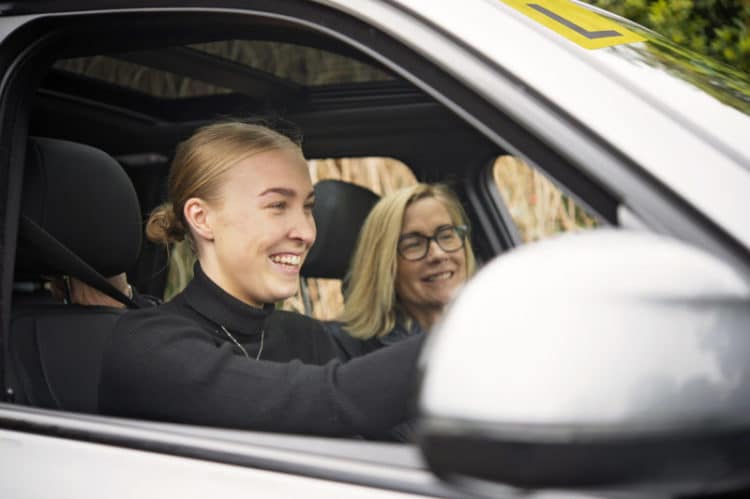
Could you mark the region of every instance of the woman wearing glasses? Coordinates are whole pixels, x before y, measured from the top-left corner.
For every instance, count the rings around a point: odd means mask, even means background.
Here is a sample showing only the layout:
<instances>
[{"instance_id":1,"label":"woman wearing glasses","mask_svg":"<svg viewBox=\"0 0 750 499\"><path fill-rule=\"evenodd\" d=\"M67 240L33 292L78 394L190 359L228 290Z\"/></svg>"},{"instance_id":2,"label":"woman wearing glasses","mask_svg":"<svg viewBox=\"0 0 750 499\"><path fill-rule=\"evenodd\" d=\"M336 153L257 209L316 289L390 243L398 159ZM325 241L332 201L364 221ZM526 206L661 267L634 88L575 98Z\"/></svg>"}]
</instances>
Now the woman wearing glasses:
<instances>
[{"instance_id":1,"label":"woman wearing glasses","mask_svg":"<svg viewBox=\"0 0 750 499\"><path fill-rule=\"evenodd\" d=\"M455 194L445 185L420 183L385 196L376 204L363 225L351 265L343 312L337 323L330 324L329 328L350 356L355 357L429 330L434 325L457 290L475 271L475 260L468 237L467 219L463 209Z\"/></svg>"}]
</instances>

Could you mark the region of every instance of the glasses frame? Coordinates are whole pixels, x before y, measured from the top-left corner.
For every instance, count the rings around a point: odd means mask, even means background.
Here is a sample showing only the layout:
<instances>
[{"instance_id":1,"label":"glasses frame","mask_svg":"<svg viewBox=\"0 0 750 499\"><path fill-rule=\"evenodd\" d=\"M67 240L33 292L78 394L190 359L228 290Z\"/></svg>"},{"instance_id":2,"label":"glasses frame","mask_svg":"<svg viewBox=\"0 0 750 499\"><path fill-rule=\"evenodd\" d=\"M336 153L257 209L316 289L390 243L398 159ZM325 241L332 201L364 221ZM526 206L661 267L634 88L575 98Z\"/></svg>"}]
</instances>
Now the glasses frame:
<instances>
[{"instance_id":1,"label":"glasses frame","mask_svg":"<svg viewBox=\"0 0 750 499\"><path fill-rule=\"evenodd\" d=\"M469 228L465 225L453 225L451 226L443 227L435 231L432 236L427 236L420 234L410 234L399 237L397 244L397 253L403 258L408 261L418 261L423 259L429 254L431 243L433 240L443 252L449 253L453 253L464 248L466 239L469 233ZM403 240L412 237L418 237L425 241L423 254L418 258L410 258L404 255L401 250L400 245ZM436 235L448 229L452 229L458 236L461 243L459 247L450 250L444 249Z\"/></svg>"}]
</instances>

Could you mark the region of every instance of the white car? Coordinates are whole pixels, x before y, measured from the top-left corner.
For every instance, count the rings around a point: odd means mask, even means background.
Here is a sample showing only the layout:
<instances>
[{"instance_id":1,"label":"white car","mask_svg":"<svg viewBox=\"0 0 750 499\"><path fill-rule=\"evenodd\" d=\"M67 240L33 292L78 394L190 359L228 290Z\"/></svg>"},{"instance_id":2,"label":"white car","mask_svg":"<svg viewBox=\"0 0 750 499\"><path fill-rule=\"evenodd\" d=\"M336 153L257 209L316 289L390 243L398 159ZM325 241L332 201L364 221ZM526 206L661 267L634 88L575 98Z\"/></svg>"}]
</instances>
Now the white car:
<instances>
[{"instance_id":1,"label":"white car","mask_svg":"<svg viewBox=\"0 0 750 499\"><path fill-rule=\"evenodd\" d=\"M0 314L5 402L0 404L0 497L242 497L673 496L746 491L750 486L750 454L747 450L750 395L750 82L742 74L678 47L638 25L572 0L461 0L32 0L3 2L0 12L0 249ZM118 159L128 173L144 212L163 198L162 187L173 146L198 126L222 116L268 115L297 124L308 158L385 156L403 161L420 181L452 180L465 204L482 270L462 291L428 342L420 360L418 442L402 444L262 433L103 417L80 403L98 379L62 352L95 350L92 331L66 319L70 306L36 302L38 277L59 269L21 244L29 235L22 214L27 137L42 136L89 144ZM600 229L525 245L510 210L493 179L492 163L502 154L524 159L598 220ZM93 231L97 213L86 212L86 201L68 197L58 216L98 263L78 254L98 272L119 248ZM128 275L143 292L163 293L165 256L147 245ZM284 67L257 54L297 60L300 67ZM68 176L73 186L88 178Z\"/></svg>"}]
</instances>

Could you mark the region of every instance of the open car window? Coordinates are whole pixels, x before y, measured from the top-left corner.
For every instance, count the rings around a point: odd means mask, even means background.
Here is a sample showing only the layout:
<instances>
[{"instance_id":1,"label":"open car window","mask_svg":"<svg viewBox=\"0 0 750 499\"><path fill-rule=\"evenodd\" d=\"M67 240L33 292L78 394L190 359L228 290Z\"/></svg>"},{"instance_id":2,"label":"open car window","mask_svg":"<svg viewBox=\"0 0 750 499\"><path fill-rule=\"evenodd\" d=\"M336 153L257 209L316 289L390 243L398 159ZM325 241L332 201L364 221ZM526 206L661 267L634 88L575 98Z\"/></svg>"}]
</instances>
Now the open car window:
<instances>
[{"instance_id":1,"label":"open car window","mask_svg":"<svg viewBox=\"0 0 750 499\"><path fill-rule=\"evenodd\" d=\"M229 14L218 15L209 25L216 26L229 19L236 24L228 33L186 29L204 22L199 14L187 11L174 18L171 13L154 14L155 25L144 26L140 40L114 36L130 28L129 17L101 15L112 27L106 38L99 31L60 21L69 44L47 48L49 63L40 72L39 85L30 101L28 135L63 139L99 148L120 161L136 187L143 218L164 199L168 166L176 145L201 125L226 118L259 119L300 140L308 158L337 158L311 160L314 179L338 178L369 187L379 195L418 181L448 183L456 190L471 219L479 260L488 261L515 244L501 229L510 223L498 215L476 184L482 177L487 158L501 155L508 149L531 150L532 136L515 137L500 130L505 140L496 142L472 125L436 88L440 86L455 93L451 101L482 102L470 92L456 89L454 80L409 52L410 59L398 59L402 47L389 38L366 42L369 31L352 22L352 39L314 33L298 19L284 22ZM129 278L141 290L168 299L184 287L193 272L189 248L185 243L166 252L147 244ZM311 281L306 288L320 303L303 311L322 319L335 319L341 304L339 284L333 283L329 294L322 282ZM99 54L95 42L99 37L107 42ZM413 76L417 72L430 81L428 86ZM253 40L254 26L261 35ZM246 39L237 38L238 31L245 33ZM353 42L361 37L365 47ZM286 307L299 310L299 304Z\"/></svg>"}]
</instances>

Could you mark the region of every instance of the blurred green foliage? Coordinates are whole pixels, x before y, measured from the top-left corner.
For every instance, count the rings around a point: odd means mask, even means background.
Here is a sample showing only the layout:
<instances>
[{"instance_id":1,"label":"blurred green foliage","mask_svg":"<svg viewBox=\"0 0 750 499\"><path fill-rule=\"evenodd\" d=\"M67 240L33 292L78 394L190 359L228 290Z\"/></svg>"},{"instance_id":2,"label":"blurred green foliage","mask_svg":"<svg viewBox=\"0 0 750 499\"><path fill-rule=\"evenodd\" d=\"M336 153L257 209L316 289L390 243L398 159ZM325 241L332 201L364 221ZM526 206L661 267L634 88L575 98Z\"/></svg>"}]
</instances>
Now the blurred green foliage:
<instances>
[{"instance_id":1,"label":"blurred green foliage","mask_svg":"<svg viewBox=\"0 0 750 499\"><path fill-rule=\"evenodd\" d=\"M678 44L715 58L745 72L750 73L750 0L587 0L592 4L627 18L652 29Z\"/></svg>"}]
</instances>

